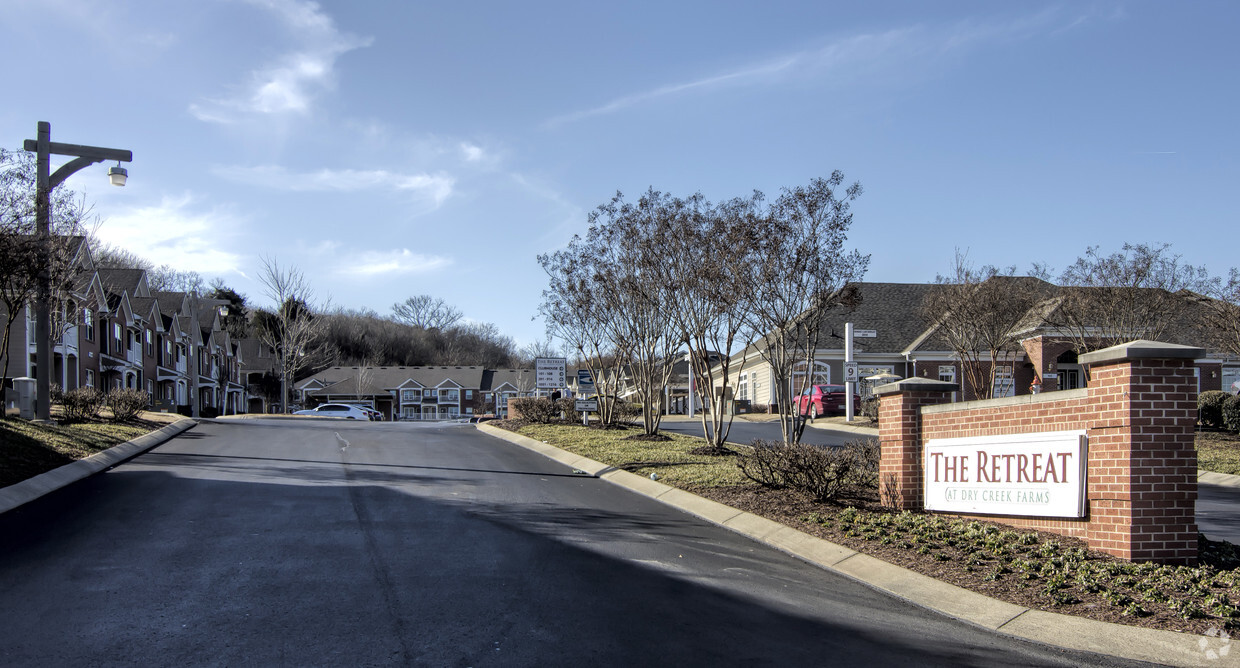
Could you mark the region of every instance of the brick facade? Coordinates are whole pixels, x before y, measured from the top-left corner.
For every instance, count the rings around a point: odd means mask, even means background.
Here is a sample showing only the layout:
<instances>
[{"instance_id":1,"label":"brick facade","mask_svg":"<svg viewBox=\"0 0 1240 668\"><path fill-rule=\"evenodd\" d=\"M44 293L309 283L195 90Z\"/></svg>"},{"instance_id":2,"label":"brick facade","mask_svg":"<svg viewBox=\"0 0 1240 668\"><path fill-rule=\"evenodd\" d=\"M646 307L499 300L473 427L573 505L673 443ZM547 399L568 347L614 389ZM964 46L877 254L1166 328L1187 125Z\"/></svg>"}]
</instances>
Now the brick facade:
<instances>
[{"instance_id":1,"label":"brick facade","mask_svg":"<svg viewBox=\"0 0 1240 668\"><path fill-rule=\"evenodd\" d=\"M1087 515L1082 519L1055 519L988 515L983 519L1082 538L1093 548L1126 559L1192 564L1197 559L1197 531L1195 513L1197 467L1194 437L1197 392L1193 366L1202 349L1167 344L1138 341L1081 356L1082 363L1090 365L1091 377L1087 389L945 405L955 384L913 379L880 387L880 482L885 503L906 509L923 508L923 446L927 440L972 436L991 436L1082 429L1089 440L1086 481Z\"/></svg>"}]
</instances>

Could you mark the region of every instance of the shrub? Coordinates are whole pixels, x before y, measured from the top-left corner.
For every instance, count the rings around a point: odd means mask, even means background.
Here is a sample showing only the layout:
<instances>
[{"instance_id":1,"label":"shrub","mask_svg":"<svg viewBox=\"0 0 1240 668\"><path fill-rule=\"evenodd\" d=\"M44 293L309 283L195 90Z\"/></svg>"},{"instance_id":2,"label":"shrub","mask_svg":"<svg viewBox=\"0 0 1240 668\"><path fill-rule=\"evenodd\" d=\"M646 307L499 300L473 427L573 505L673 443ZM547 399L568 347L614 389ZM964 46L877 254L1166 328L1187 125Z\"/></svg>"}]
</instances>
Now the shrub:
<instances>
[{"instance_id":1,"label":"shrub","mask_svg":"<svg viewBox=\"0 0 1240 668\"><path fill-rule=\"evenodd\" d=\"M863 417L867 418L873 423L878 423L879 400L877 396L871 396L862 400L860 408L860 412Z\"/></svg>"},{"instance_id":2,"label":"shrub","mask_svg":"<svg viewBox=\"0 0 1240 668\"><path fill-rule=\"evenodd\" d=\"M791 488L806 494L815 500L826 501L835 497L847 485L862 481L872 485L877 483L877 457L870 454L869 450L871 441L856 441L839 448L831 448L799 443L789 444L759 440L752 443L753 453L737 457L738 466L746 477L761 485L774 488ZM872 444L873 451L877 452L877 444Z\"/></svg>"},{"instance_id":3,"label":"shrub","mask_svg":"<svg viewBox=\"0 0 1240 668\"><path fill-rule=\"evenodd\" d=\"M106 404L112 413L114 422L126 422L134 419L139 412L147 408L149 404L149 396L145 391L134 388L116 388L109 391L105 398Z\"/></svg>"},{"instance_id":4,"label":"shrub","mask_svg":"<svg viewBox=\"0 0 1240 668\"><path fill-rule=\"evenodd\" d=\"M510 398L508 405L513 417L517 417L538 424L548 424L559 420L559 409L550 398L541 397Z\"/></svg>"},{"instance_id":5,"label":"shrub","mask_svg":"<svg viewBox=\"0 0 1240 668\"><path fill-rule=\"evenodd\" d=\"M575 423L580 423L581 419L581 414L576 411L575 404L576 400L572 398L562 398L556 402L555 408L557 412L557 419L562 412L565 421Z\"/></svg>"},{"instance_id":6,"label":"shrub","mask_svg":"<svg viewBox=\"0 0 1240 668\"><path fill-rule=\"evenodd\" d=\"M1198 420L1202 426L1213 428L1219 428L1223 426L1222 412L1224 403L1231 395L1225 392L1216 390L1209 390L1199 394L1197 405L1198 411Z\"/></svg>"},{"instance_id":7,"label":"shrub","mask_svg":"<svg viewBox=\"0 0 1240 668\"><path fill-rule=\"evenodd\" d=\"M80 387L64 392L61 396L62 403L64 410L64 419L68 422L80 422L97 417L105 403L103 393L92 387Z\"/></svg>"},{"instance_id":8,"label":"shrub","mask_svg":"<svg viewBox=\"0 0 1240 668\"><path fill-rule=\"evenodd\" d=\"M641 407L637 403L622 401L615 402L614 419L617 424L635 424L641 415Z\"/></svg>"},{"instance_id":9,"label":"shrub","mask_svg":"<svg viewBox=\"0 0 1240 668\"><path fill-rule=\"evenodd\" d=\"M1223 403L1221 412L1223 426L1227 429L1234 432L1240 432L1240 395L1231 395Z\"/></svg>"}]
</instances>

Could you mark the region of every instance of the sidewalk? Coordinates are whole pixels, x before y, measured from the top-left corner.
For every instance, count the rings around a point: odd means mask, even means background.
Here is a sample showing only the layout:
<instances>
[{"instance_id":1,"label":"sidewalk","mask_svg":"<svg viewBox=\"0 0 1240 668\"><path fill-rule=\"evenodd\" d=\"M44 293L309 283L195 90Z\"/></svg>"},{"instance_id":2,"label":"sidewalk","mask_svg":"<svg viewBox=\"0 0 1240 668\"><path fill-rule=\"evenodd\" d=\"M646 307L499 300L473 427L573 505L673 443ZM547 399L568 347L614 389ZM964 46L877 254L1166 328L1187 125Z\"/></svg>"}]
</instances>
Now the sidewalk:
<instances>
[{"instance_id":1,"label":"sidewalk","mask_svg":"<svg viewBox=\"0 0 1240 668\"><path fill-rule=\"evenodd\" d=\"M694 515L830 571L836 572L915 604L1000 633L1048 645L1176 666L1240 666L1240 652L1230 654L1230 640L1118 625L1027 608L988 597L891 564L772 521L554 447L481 422L477 427L483 432L545 456L566 465ZM841 425L851 430L859 427Z\"/></svg>"}]
</instances>

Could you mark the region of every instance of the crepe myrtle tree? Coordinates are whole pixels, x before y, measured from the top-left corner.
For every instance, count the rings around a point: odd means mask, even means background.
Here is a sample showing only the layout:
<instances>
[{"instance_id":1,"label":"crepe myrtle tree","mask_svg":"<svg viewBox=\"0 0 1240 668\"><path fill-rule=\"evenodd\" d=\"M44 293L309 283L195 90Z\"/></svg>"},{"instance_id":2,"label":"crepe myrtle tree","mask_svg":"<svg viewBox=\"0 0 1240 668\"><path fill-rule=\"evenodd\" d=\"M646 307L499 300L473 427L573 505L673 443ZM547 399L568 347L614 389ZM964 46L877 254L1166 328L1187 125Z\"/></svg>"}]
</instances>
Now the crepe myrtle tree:
<instances>
[{"instance_id":1,"label":"crepe myrtle tree","mask_svg":"<svg viewBox=\"0 0 1240 668\"><path fill-rule=\"evenodd\" d=\"M86 236L85 225L90 210L74 191L63 186L50 191L52 216L50 223L51 236L46 239L47 255L41 255L42 241L37 233L35 202L37 176L36 155L26 151L9 151L0 149L0 306L4 308L3 330L0 336L0 388L7 384L12 327L24 307L33 307L41 271L46 267L50 281L50 320L52 340L58 340L70 325L80 323L81 308L71 298L72 289L82 273L79 255Z\"/></svg>"},{"instance_id":2,"label":"crepe myrtle tree","mask_svg":"<svg viewBox=\"0 0 1240 668\"><path fill-rule=\"evenodd\" d=\"M649 251L643 257L644 266L661 284L674 287L665 304L674 329L675 338L683 348L694 382L692 388L700 405L709 408L699 413L703 434L709 445L706 451L721 454L732 453L726 444L734 413L729 409L731 375L744 369L744 358L735 364L728 351L747 348L753 339L753 331L746 317L748 281L751 274L756 239L765 232L760 214L761 194L712 205L699 193L682 200L674 200L668 207L669 213L646 242Z\"/></svg>"},{"instance_id":3,"label":"crepe myrtle tree","mask_svg":"<svg viewBox=\"0 0 1240 668\"><path fill-rule=\"evenodd\" d=\"M850 284L863 278L870 257L844 248L852 221L851 202L863 193L859 182L845 185L845 175L837 170L828 178L816 178L807 185L783 189L778 198L762 211L761 220L766 232L754 239L747 309L750 325L757 333L757 352L770 367L783 438L788 443L798 442L805 424L796 418L792 395L792 380L796 368L813 369L822 329L821 320L831 307L855 304L859 294Z\"/></svg>"},{"instance_id":4,"label":"crepe myrtle tree","mask_svg":"<svg viewBox=\"0 0 1240 668\"><path fill-rule=\"evenodd\" d=\"M959 358L964 377L978 399L991 399L998 367L1002 359L1019 351L1023 332L1022 322L1036 305L1051 296L1052 287L1038 279L1015 276L1015 266L1002 270L990 265L977 267L957 248L953 265L949 273L939 275L920 307L922 317Z\"/></svg>"},{"instance_id":5,"label":"crepe myrtle tree","mask_svg":"<svg viewBox=\"0 0 1240 668\"><path fill-rule=\"evenodd\" d=\"M1194 294L1207 294L1216 289L1218 281L1210 276L1205 268L1184 263L1181 256L1172 252L1170 244L1141 244L1125 243L1120 251L1107 255L1102 254L1097 246L1091 247L1059 276L1061 290L1054 309L1049 309L1048 322L1059 329L1079 354L1138 339L1160 340L1189 320Z\"/></svg>"},{"instance_id":6,"label":"crepe myrtle tree","mask_svg":"<svg viewBox=\"0 0 1240 668\"><path fill-rule=\"evenodd\" d=\"M548 277L548 287L543 290L539 311L545 322L548 335L562 340L566 348L576 351L580 364L588 370L600 399L598 403L600 424L604 426L615 425L615 398L619 392L618 356L607 323L611 317L604 308L611 304L598 296L606 289L606 278L595 271L593 262L586 256L593 251L585 239L575 234L565 248L555 252L539 255L537 259Z\"/></svg>"},{"instance_id":7,"label":"crepe myrtle tree","mask_svg":"<svg viewBox=\"0 0 1240 668\"><path fill-rule=\"evenodd\" d=\"M589 255L594 263L593 270L606 280L606 288L597 295L605 303L604 311L612 316L605 325L625 367L624 376L642 406L642 425L646 435L656 435L661 422L664 392L669 380L675 354L681 345L669 306L676 297L674 285L666 283L650 266L651 258L655 257L654 247L671 219L675 217L679 202L669 195L650 189L634 202L627 202L619 192L609 203L597 208L590 217L593 248Z\"/></svg>"}]
</instances>

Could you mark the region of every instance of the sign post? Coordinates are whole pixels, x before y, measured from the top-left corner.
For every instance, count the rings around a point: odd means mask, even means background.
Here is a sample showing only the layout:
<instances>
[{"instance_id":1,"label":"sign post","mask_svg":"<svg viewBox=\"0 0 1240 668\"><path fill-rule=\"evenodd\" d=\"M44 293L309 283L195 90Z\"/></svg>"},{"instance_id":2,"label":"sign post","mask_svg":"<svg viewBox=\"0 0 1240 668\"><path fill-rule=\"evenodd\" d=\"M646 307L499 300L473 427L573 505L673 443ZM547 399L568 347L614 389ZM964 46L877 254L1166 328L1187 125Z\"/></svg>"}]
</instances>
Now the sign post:
<instances>
[{"instance_id":1,"label":"sign post","mask_svg":"<svg viewBox=\"0 0 1240 668\"><path fill-rule=\"evenodd\" d=\"M853 348L854 328L853 323L849 322L845 324L845 391L846 421L850 423L854 417L854 411L853 398L856 385L857 365L853 358ZM852 372L852 377L850 380L848 370L851 366Z\"/></svg>"},{"instance_id":2,"label":"sign post","mask_svg":"<svg viewBox=\"0 0 1240 668\"><path fill-rule=\"evenodd\" d=\"M536 381L536 389L542 389L557 390L566 387L566 358L544 358L540 357L535 359Z\"/></svg>"},{"instance_id":3,"label":"sign post","mask_svg":"<svg viewBox=\"0 0 1240 668\"><path fill-rule=\"evenodd\" d=\"M578 369L577 374L577 398L575 402L575 409L582 414L583 426L588 426L589 422L588 412L598 412L598 401L596 397L594 400L584 398L596 392L594 381L588 369Z\"/></svg>"}]
</instances>

